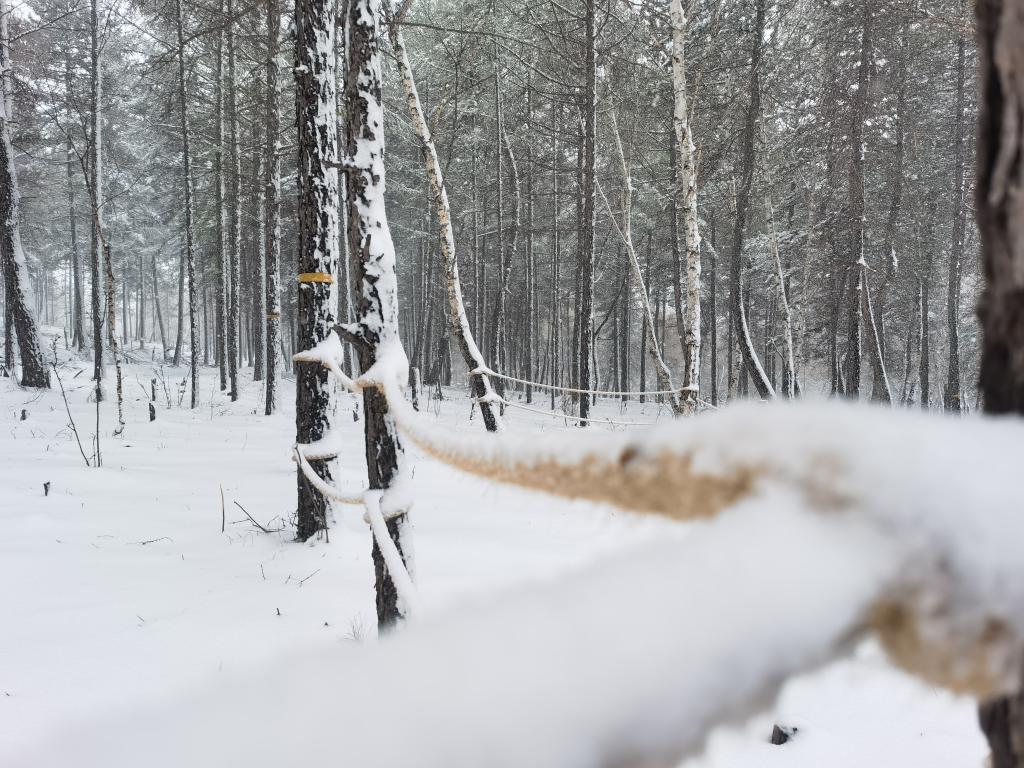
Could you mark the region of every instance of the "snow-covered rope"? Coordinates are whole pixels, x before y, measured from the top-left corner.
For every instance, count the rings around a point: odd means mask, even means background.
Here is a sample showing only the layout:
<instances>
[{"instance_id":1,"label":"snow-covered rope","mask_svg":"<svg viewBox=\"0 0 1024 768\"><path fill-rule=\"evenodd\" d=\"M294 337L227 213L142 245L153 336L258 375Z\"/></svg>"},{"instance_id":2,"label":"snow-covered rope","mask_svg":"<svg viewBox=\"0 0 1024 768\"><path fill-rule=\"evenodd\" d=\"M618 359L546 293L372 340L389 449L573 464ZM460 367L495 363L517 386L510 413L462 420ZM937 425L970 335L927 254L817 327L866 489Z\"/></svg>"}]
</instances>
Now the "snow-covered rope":
<instances>
[{"instance_id":1,"label":"snow-covered rope","mask_svg":"<svg viewBox=\"0 0 1024 768\"><path fill-rule=\"evenodd\" d=\"M387 529L387 525L380 507L381 491L365 491L358 494L345 494L322 479L309 464L298 445L293 448L294 457L308 481L322 494L341 503L353 505L363 505L366 510L365 518L377 543L400 598L406 606L406 616L419 610L419 600L417 592L403 560ZM336 366L325 366L334 376L340 374L340 369Z\"/></svg>"},{"instance_id":2,"label":"snow-covered rope","mask_svg":"<svg viewBox=\"0 0 1024 768\"><path fill-rule=\"evenodd\" d=\"M599 417L581 417L576 415L535 408L510 401L503 398L497 397L492 399L508 407L555 418L563 418L580 423L605 424L615 426L653 426L658 422L653 422L618 420Z\"/></svg>"},{"instance_id":3,"label":"snow-covered rope","mask_svg":"<svg viewBox=\"0 0 1024 768\"><path fill-rule=\"evenodd\" d=\"M381 510L380 501L382 491L374 490L363 493L363 500L366 510L366 517L399 597L405 607L404 616L410 616L419 612L420 606L418 593L403 559L388 530L386 521Z\"/></svg>"},{"instance_id":4,"label":"snow-covered rope","mask_svg":"<svg viewBox=\"0 0 1024 768\"><path fill-rule=\"evenodd\" d=\"M294 459L301 469L307 480L322 494L341 503L353 505L363 505L365 493L347 494L339 490L322 479L311 466L308 462L299 445L293 445L293 451Z\"/></svg>"},{"instance_id":5,"label":"snow-covered rope","mask_svg":"<svg viewBox=\"0 0 1024 768\"><path fill-rule=\"evenodd\" d=\"M478 368L470 372L471 376L480 374L523 385L551 391L573 394L588 394L597 396L618 397L663 396L677 395L690 390L686 387L670 390L642 391L621 391L586 389L567 387L531 381L495 372L489 368L483 369Z\"/></svg>"}]
</instances>

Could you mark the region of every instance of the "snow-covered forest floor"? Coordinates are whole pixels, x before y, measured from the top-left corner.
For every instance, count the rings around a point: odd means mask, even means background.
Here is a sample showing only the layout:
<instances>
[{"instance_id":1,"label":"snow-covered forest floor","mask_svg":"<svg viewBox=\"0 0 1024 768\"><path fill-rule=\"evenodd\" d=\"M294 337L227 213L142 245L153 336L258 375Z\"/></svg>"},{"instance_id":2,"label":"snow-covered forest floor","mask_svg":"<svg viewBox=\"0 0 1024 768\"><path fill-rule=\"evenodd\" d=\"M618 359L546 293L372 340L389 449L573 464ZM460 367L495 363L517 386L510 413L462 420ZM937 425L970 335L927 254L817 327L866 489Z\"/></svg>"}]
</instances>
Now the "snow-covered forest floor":
<instances>
[{"instance_id":1,"label":"snow-covered forest floor","mask_svg":"<svg viewBox=\"0 0 1024 768\"><path fill-rule=\"evenodd\" d=\"M0 381L0 759L58 738L68 722L94 722L115 732L126 725L117 714L216 682L224 672L254 676L286 672L292 659L307 652L358 653L360 643L375 642L371 540L360 509L338 507L328 541L295 544L288 520L295 499L293 392L286 381L280 415L263 416L262 387L245 377L240 400L234 404L218 389L215 369L202 370L201 408L179 407L177 388L187 371L164 368L159 375L155 422L148 421L150 381L155 375L146 350L125 368L126 430L114 438L113 368L108 371L108 401L100 408L103 469L86 467L70 429L59 387L40 394ZM500 602L502 590L521 582L552 580L581 564L652 539L687 535L682 525L486 483L431 461L408 446L416 498L413 511L416 579L427 612L457 611L466 595L485 593ZM891 668L874 645L867 644L853 658L788 683L776 708L740 731L723 731L712 738L708 753L687 768L926 766L933 768L980 766L986 752L972 702L926 686ZM59 350L61 378L87 455L97 412L89 400L91 364ZM341 393L336 423L343 441L337 484L359 489L364 476L362 424L352 421L355 398ZM482 430L462 392L451 390L442 402L432 398L423 410L467 430ZM599 402L598 416L646 423L659 417L657 404ZM534 434L574 428L558 418L509 410L509 427ZM767 743L774 721L800 728L795 740L781 747ZM764 601L787 601L790 595L764 594ZM236 504L272 533L262 532ZM345 738L342 727L325 738Z\"/></svg>"}]
</instances>

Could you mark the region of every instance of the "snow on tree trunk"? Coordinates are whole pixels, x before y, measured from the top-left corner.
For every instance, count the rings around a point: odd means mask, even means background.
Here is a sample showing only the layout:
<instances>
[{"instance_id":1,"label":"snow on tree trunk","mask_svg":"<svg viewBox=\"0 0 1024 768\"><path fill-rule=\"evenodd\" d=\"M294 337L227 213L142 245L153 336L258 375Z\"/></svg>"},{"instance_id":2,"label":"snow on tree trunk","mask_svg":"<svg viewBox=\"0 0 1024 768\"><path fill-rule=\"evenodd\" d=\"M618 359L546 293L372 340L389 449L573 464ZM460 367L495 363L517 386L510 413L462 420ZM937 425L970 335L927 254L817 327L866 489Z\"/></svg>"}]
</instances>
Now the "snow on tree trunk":
<instances>
[{"instance_id":1,"label":"snow on tree trunk","mask_svg":"<svg viewBox=\"0 0 1024 768\"><path fill-rule=\"evenodd\" d=\"M296 5L296 59L295 76L298 123L298 183L299 233L298 256L298 348L305 350L311 349L326 339L334 326L336 301L334 281L338 257L338 215L339 197L337 160L338 152L336 108L335 0L299 0ZM296 442L301 445L317 444L327 439L330 428L331 389L326 370L317 365L301 364L296 375ZM297 539L304 541L326 528L329 503L306 479L298 467ZM315 455L307 454L311 466L320 477L330 480L329 461L335 453L331 445L314 448Z\"/></svg>"},{"instance_id":2,"label":"snow on tree trunk","mask_svg":"<svg viewBox=\"0 0 1024 768\"><path fill-rule=\"evenodd\" d=\"M354 322L343 327L344 336L355 345L363 374L375 365L391 367L390 378L398 385L408 381L408 364L399 339L398 293L394 247L385 210L384 113L382 99L381 0L351 0L346 17L348 56L345 84L346 122L346 154L344 163L350 167L348 178L348 240L351 257L355 307ZM412 575L411 550L407 500L391 491L400 477L404 452L385 395L375 387L363 390L367 470L370 490L385 490L382 500L388 531ZM390 627L406 614L376 540L372 549L376 575L376 603L379 626Z\"/></svg>"},{"instance_id":3,"label":"snow on tree trunk","mask_svg":"<svg viewBox=\"0 0 1024 768\"><path fill-rule=\"evenodd\" d=\"M185 232L185 264L188 288L191 384L191 407L196 408L198 399L199 334L196 310L197 302L194 237L192 172L190 152L190 130L187 107L187 84L186 75L183 0L176 0L176 28L178 51L178 72L179 78L178 101L182 142Z\"/></svg>"},{"instance_id":4,"label":"snow on tree trunk","mask_svg":"<svg viewBox=\"0 0 1024 768\"><path fill-rule=\"evenodd\" d=\"M268 0L266 12L267 34L266 104L265 193L265 231L266 285L266 384L265 413L270 416L277 408L277 383L280 372L277 348L279 343L281 308L280 285L280 185L281 164L279 155L280 111L280 90L278 61L280 30L280 9L278 0Z\"/></svg>"},{"instance_id":5,"label":"snow on tree trunk","mask_svg":"<svg viewBox=\"0 0 1024 768\"><path fill-rule=\"evenodd\" d=\"M502 427L501 417L494 405L496 395L486 374L473 372L486 370L487 366L472 334L464 305L448 195L434 141L426 121L405 46L400 20L396 20L390 29L393 49L398 65L413 128L423 147L427 172L437 211L442 260L445 268L449 309L448 316L451 332L457 342L470 374L473 394L479 405L486 429L492 432L500 431Z\"/></svg>"},{"instance_id":6,"label":"snow on tree trunk","mask_svg":"<svg viewBox=\"0 0 1024 768\"><path fill-rule=\"evenodd\" d=\"M681 0L672 0L670 8L672 31L672 73L674 102L673 119L676 150L681 161L676 164L678 174L676 196L682 194L683 233L686 251L685 358L682 403L683 412L695 412L699 396L701 337L701 308L700 299L701 281L700 236L698 222L695 156L696 152L690 128L685 61L685 45L687 21Z\"/></svg>"},{"instance_id":7,"label":"snow on tree trunk","mask_svg":"<svg viewBox=\"0 0 1024 768\"><path fill-rule=\"evenodd\" d=\"M11 134L13 115L10 43L8 27L10 11L6 0L0 0L0 60L2 111L0 115L0 255L2 259L6 301L17 339L22 368L22 386L49 388L49 375L45 364L34 311L35 303L20 235L19 208L19 194Z\"/></svg>"}]
</instances>

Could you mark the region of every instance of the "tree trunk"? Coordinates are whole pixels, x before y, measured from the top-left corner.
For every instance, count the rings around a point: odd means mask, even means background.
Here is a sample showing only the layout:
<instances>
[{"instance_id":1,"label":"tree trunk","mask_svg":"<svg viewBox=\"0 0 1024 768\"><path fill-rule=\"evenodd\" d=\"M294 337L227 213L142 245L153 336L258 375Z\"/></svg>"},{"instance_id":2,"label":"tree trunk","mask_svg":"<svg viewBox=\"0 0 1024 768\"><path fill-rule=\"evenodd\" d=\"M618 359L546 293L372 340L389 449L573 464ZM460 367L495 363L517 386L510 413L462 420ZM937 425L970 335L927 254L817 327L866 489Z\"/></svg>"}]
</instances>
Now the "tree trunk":
<instances>
[{"instance_id":1,"label":"tree trunk","mask_svg":"<svg viewBox=\"0 0 1024 768\"><path fill-rule=\"evenodd\" d=\"M864 191L864 160L865 150L863 132L867 111L870 59L872 47L872 0L863 0L861 41L856 93L852 101L850 140L850 163L848 169L848 179L849 273L850 294L847 305L847 343L844 374L846 396L858 400L860 391L862 332L861 319L864 287L866 280L865 235L866 221Z\"/></svg>"},{"instance_id":2,"label":"tree trunk","mask_svg":"<svg viewBox=\"0 0 1024 768\"><path fill-rule=\"evenodd\" d=\"M17 339L22 368L22 386L49 388L49 379L33 308L34 303L25 256L20 235L19 208L19 194L11 134L13 116L10 41L8 26L10 11L6 0L0 0L0 72L2 76L2 112L0 116L0 255L2 259L6 302L11 321L8 331L13 327Z\"/></svg>"},{"instance_id":3,"label":"tree trunk","mask_svg":"<svg viewBox=\"0 0 1024 768\"><path fill-rule=\"evenodd\" d=\"M338 152L336 107L335 0L299 0L296 5L296 63L295 74L298 126L298 203L299 233L298 256L298 349L309 350L327 339L335 323L336 298L334 284L339 246L338 218L339 198L337 162ZM325 481L330 479L329 460L333 458L333 447L317 445L330 431L331 389L326 370L320 365L300 364L296 378L296 442L305 448L310 465ZM329 502L307 481L300 467L297 471L298 496L297 515L297 538L302 542L326 528Z\"/></svg>"},{"instance_id":4,"label":"tree trunk","mask_svg":"<svg viewBox=\"0 0 1024 768\"><path fill-rule=\"evenodd\" d=\"M595 0L585 0L584 71L582 114L584 137L581 167L581 215L579 221L580 231L578 253L579 264L578 361L578 387L583 390L579 398L579 425L585 427L591 411L591 394L587 391L591 386L591 362L594 322L593 310L596 212L595 207L596 175L596 4Z\"/></svg>"},{"instance_id":5,"label":"tree trunk","mask_svg":"<svg viewBox=\"0 0 1024 768\"><path fill-rule=\"evenodd\" d=\"M674 104L673 120L676 148L681 161L675 165L678 175L674 201L682 194L682 209L683 231L686 253L685 365L683 380L682 409L690 414L696 410L700 394L701 340L701 306L700 302L701 278L700 236L698 222L695 149L690 128L685 60L685 45L687 21L681 0L671 0L670 13L673 33L672 56Z\"/></svg>"},{"instance_id":6,"label":"tree trunk","mask_svg":"<svg viewBox=\"0 0 1024 768\"><path fill-rule=\"evenodd\" d=\"M947 315L947 333L949 346L948 365L943 401L946 410L958 413L962 411L962 395L960 369L959 336L959 311L961 287L961 275L966 226L965 147L966 142L964 120L965 105L966 45L966 36L962 32L957 41L957 86L955 102L954 131L954 208L952 242L948 276ZM960 8L966 12L963 1Z\"/></svg>"},{"instance_id":7,"label":"tree trunk","mask_svg":"<svg viewBox=\"0 0 1024 768\"><path fill-rule=\"evenodd\" d=\"M227 388L227 354L226 339L228 296L228 271L226 261L228 252L225 198L225 146L224 126L225 116L224 71L224 29L222 25L217 34L214 76L215 102L215 131L214 172L216 223L216 255L215 259L217 283L215 335L220 389L223 393ZM220 17L225 17L224 0L219 0Z\"/></svg>"},{"instance_id":8,"label":"tree trunk","mask_svg":"<svg viewBox=\"0 0 1024 768\"><path fill-rule=\"evenodd\" d=\"M229 394L232 401L237 401L239 394L238 386L240 282L241 218L241 173L237 100L236 60L234 0L226 0L227 20L227 63L226 104L228 127L230 193L228 197L231 217L228 232L229 295L227 317L227 338L228 372L230 388Z\"/></svg>"},{"instance_id":9,"label":"tree trunk","mask_svg":"<svg viewBox=\"0 0 1024 768\"><path fill-rule=\"evenodd\" d=\"M648 253L647 280L642 272L631 235L632 193L633 186L630 168L625 155L614 110L611 115L613 133L623 179L622 208L622 224L618 228L627 252L641 299L641 308L643 312L646 347L655 370L659 389L663 391L672 391L669 400L673 413L683 413L683 405L674 393L675 387L666 363L663 357L657 333L657 324L651 308L649 278L650 262ZM696 406L696 392L687 412L693 412ZM685 349L690 350L689 342L692 341L687 331L687 345ZM648 239L648 251L651 239L649 234ZM697 268L699 285L699 263ZM696 352L699 358L699 344ZM612 215L610 204L608 213ZM699 308L697 318L699 324ZM688 278L688 293L690 287Z\"/></svg>"},{"instance_id":10,"label":"tree trunk","mask_svg":"<svg viewBox=\"0 0 1024 768\"><path fill-rule=\"evenodd\" d=\"M199 334L196 314L197 294L195 267L194 227L192 172L190 150L190 130L187 108L187 85L186 74L183 0L176 0L176 29L178 49L178 72L179 78L178 100L182 146L184 195L185 241L184 266L187 277L190 349L191 393L190 405L194 410L198 403ZM176 345L176 355L180 346L181 322L181 308L179 304L179 339Z\"/></svg>"},{"instance_id":11,"label":"tree trunk","mask_svg":"<svg viewBox=\"0 0 1024 768\"><path fill-rule=\"evenodd\" d=\"M350 175L348 239L353 261L356 310L349 338L356 346L363 373L385 355L400 355L397 284L395 272L395 252L388 224L385 206L384 127L380 41L380 0L351 0L346 21L349 49L346 79L346 154L356 165ZM399 476L403 459L402 447L384 395L375 388L363 390L367 469L370 490L383 490L382 508L386 515L388 532L409 568L410 560L408 510L399 506L400 500L391 501L387 492ZM402 619L407 608L400 603L395 587L375 538L373 552L375 566L378 624L385 629Z\"/></svg>"},{"instance_id":12,"label":"tree trunk","mask_svg":"<svg viewBox=\"0 0 1024 768\"><path fill-rule=\"evenodd\" d=\"M434 141L426 121L405 47L400 18L390 26L392 45L398 65L413 128L422 145L429 183L437 212L441 255L445 270L449 310L448 317L450 330L457 342L464 361L469 371L473 394L477 400L487 431L496 432L502 428L500 416L493 402L495 396L488 377L481 372L488 368L473 337L464 305L448 195Z\"/></svg>"},{"instance_id":13,"label":"tree trunk","mask_svg":"<svg viewBox=\"0 0 1024 768\"><path fill-rule=\"evenodd\" d=\"M985 282L978 315L983 332L980 386L985 411L992 414L1024 414L1024 229L1024 185L1021 180L1021 160L1024 147L1024 130L1019 118L1024 101L1024 19L1017 3L1000 0L979 0L976 4L980 91L976 207ZM984 703L980 709L980 722L992 750L992 768L1022 768L1024 761L1024 688L1013 696Z\"/></svg>"},{"instance_id":14,"label":"tree trunk","mask_svg":"<svg viewBox=\"0 0 1024 768\"><path fill-rule=\"evenodd\" d=\"M159 288L157 275L156 256L154 251L151 261L152 284L154 308L160 334L161 348L161 363L166 359L167 341L166 331L159 296Z\"/></svg>"},{"instance_id":15,"label":"tree trunk","mask_svg":"<svg viewBox=\"0 0 1024 768\"><path fill-rule=\"evenodd\" d=\"M102 379L104 374L103 349L103 317L101 309L101 272L102 248L98 230L101 225L103 212L102 159L101 74L100 49L99 45L100 25L98 0L91 0L90 34L91 56L90 87L90 112L91 132L89 145L88 178L89 191L93 213L90 217L91 227L90 271L91 275L91 302L93 339L95 395L98 403L103 399Z\"/></svg>"},{"instance_id":16,"label":"tree trunk","mask_svg":"<svg viewBox=\"0 0 1024 768\"><path fill-rule=\"evenodd\" d=\"M736 211L730 267L730 301L733 323L744 367L753 378L755 386L761 398L774 397L774 392L753 347L745 314L741 276L744 236L756 157L756 126L761 112L760 72L765 24L766 0L757 0L748 88L748 104L741 146L742 155L740 180L736 190Z\"/></svg>"},{"instance_id":17,"label":"tree trunk","mask_svg":"<svg viewBox=\"0 0 1024 768\"><path fill-rule=\"evenodd\" d=\"M77 226L74 187L74 171L73 146L69 136L67 143L66 154L71 252L72 284L71 308L72 318L72 343L79 352L84 351L86 344L84 321L82 280L80 259L78 247ZM71 110L73 74L70 49L67 49L65 63L65 83L67 107Z\"/></svg>"},{"instance_id":18,"label":"tree trunk","mask_svg":"<svg viewBox=\"0 0 1024 768\"><path fill-rule=\"evenodd\" d=\"M280 90L278 61L280 30L280 11L279 0L267 0L266 16L267 30L266 100L265 195L265 231L266 285L266 382L265 415L272 415L278 406L277 386L280 370L278 351L281 317L280 274L280 207L281 165L279 153L280 133Z\"/></svg>"}]
</instances>

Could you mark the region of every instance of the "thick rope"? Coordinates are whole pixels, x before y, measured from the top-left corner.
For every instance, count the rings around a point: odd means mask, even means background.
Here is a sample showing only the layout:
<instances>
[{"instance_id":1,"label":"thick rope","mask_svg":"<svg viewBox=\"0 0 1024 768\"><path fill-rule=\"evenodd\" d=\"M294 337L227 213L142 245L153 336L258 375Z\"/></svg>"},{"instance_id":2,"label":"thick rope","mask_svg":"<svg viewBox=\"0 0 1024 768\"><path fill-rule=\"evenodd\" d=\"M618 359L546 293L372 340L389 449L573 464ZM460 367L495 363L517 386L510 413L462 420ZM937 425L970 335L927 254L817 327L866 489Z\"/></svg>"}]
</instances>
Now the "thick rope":
<instances>
[{"instance_id":1,"label":"thick rope","mask_svg":"<svg viewBox=\"0 0 1024 768\"><path fill-rule=\"evenodd\" d=\"M584 389L559 386L526 380L498 373L489 369L477 369L470 372L472 375L481 374L502 379L507 381L550 391L563 392L573 394L587 394L612 397L670 396L690 391L690 387L683 387L672 390L640 391L619 391Z\"/></svg>"},{"instance_id":2,"label":"thick rope","mask_svg":"<svg viewBox=\"0 0 1024 768\"><path fill-rule=\"evenodd\" d=\"M419 596L404 561L388 530L386 521L380 507L381 491L368 491L363 494L363 500L366 510L366 517L399 597L404 604L406 617L419 612L420 606Z\"/></svg>"},{"instance_id":3,"label":"thick rope","mask_svg":"<svg viewBox=\"0 0 1024 768\"><path fill-rule=\"evenodd\" d=\"M653 426L658 422L642 422L619 420L597 417L580 417L576 415L535 408L516 403L500 398L498 398L498 402L503 404L508 407L539 414L555 418L563 418L577 422L584 423L597 423L618 426Z\"/></svg>"},{"instance_id":4,"label":"thick rope","mask_svg":"<svg viewBox=\"0 0 1024 768\"><path fill-rule=\"evenodd\" d=\"M322 479L310 465L299 446L295 444L293 448L294 458L300 467L307 480L322 494L341 503L353 505L362 505L364 501L364 493L354 494L346 494L339 490Z\"/></svg>"}]
</instances>

